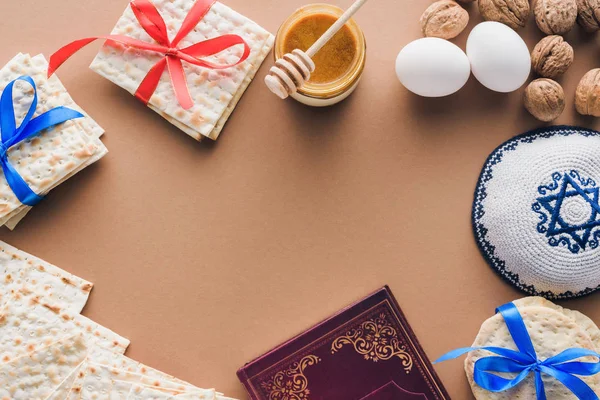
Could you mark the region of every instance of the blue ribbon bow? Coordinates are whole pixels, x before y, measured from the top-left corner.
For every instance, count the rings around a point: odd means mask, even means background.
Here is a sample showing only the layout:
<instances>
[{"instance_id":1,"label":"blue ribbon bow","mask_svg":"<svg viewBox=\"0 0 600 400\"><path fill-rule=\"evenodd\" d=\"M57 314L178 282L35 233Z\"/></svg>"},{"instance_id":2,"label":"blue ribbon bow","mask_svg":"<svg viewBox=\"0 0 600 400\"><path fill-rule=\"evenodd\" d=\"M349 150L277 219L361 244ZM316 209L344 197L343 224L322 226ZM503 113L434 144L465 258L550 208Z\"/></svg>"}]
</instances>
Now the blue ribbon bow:
<instances>
[{"instance_id":1,"label":"blue ribbon bow","mask_svg":"<svg viewBox=\"0 0 600 400\"><path fill-rule=\"evenodd\" d=\"M30 76L21 76L8 84L4 90L0 99L0 164L7 182L19 201L25 205L32 206L41 201L42 197L36 194L8 161L8 149L40 133L46 129L73 119L83 117L81 113L66 107L58 107L48 111L32 119L37 106L37 91L35 83ZM33 89L33 100L27 113L19 127L16 126L13 101L13 85L19 80L29 83Z\"/></svg>"},{"instance_id":2,"label":"blue ribbon bow","mask_svg":"<svg viewBox=\"0 0 600 400\"><path fill-rule=\"evenodd\" d=\"M476 350L485 350L498 355L486 357L477 360L474 365L474 381L481 387L492 392L501 392L512 388L520 384L532 371L535 375L535 383L537 400L546 400L544 385L541 377L542 373L552 376L563 384L580 400L599 400L598 395L582 380L574 375L589 376L600 372L600 362L583 362L573 361L579 358L589 356L600 357L596 352L581 348L570 348L557 355L542 361L538 359L533 345L523 320L516 306L511 302L496 309L503 317L510 333L519 351L497 347L475 347L456 349L440 357L435 363L454 359L466 353ZM515 377L510 380L489 372L504 373L518 373Z\"/></svg>"}]
</instances>

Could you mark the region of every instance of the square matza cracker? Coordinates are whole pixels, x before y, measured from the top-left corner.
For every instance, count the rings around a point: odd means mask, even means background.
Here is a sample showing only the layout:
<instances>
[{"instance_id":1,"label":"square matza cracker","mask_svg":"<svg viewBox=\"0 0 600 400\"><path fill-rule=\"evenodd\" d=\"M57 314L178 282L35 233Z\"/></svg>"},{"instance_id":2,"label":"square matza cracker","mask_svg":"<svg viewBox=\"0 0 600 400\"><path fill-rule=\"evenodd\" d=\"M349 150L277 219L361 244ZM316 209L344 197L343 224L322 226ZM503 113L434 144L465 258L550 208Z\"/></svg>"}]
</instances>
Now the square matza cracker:
<instances>
[{"instance_id":1,"label":"square matza cracker","mask_svg":"<svg viewBox=\"0 0 600 400\"><path fill-rule=\"evenodd\" d=\"M92 163L104 156L108 151L99 139L103 132L96 122L84 113L84 117L63 123L17 145L9 149L9 161L37 194L44 194ZM47 62L42 55L31 57L26 54L19 54L0 70L0 90L4 89L11 81L23 75L29 75L35 82L37 87L38 103L35 116L58 106L66 106L81 111L81 109L68 94L57 77L46 78ZM3 173L0 177L0 225L5 225L12 229L29 210L29 207L20 203L6 182ZM30 86L22 82L16 82L13 91L13 101L17 123L19 125L30 106L33 92Z\"/></svg>"},{"instance_id":2,"label":"square matza cracker","mask_svg":"<svg viewBox=\"0 0 600 400\"><path fill-rule=\"evenodd\" d=\"M206 137L215 140L232 111L273 45L274 39L270 33L252 21L217 1L200 22L181 42L179 47L183 48L205 40L226 34L236 34L242 37L250 47L251 51L249 58L240 65L222 70L212 70L183 62L188 87L194 105L187 111L180 106L175 96L167 70L163 75L154 94L151 98L148 106L196 140ZM136 49L111 42L106 42L89 68L133 94L153 65L164 57L160 54ZM171 39L176 35L185 17L193 5L195 0L152 0L164 19ZM139 24L134 15L131 7L127 7L111 34L127 36L147 42L155 43ZM228 64L236 62L241 54L241 46L236 46L206 59L219 64Z\"/></svg>"}]
</instances>

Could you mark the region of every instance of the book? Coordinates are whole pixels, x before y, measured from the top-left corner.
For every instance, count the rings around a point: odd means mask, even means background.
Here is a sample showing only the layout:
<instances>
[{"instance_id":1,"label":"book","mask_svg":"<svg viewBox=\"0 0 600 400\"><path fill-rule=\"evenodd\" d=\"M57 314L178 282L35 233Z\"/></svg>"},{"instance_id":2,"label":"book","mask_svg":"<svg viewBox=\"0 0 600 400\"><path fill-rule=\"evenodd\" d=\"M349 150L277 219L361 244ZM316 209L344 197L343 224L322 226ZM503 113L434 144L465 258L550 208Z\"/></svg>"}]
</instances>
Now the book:
<instances>
[{"instance_id":1,"label":"book","mask_svg":"<svg viewBox=\"0 0 600 400\"><path fill-rule=\"evenodd\" d=\"M349 306L322 322L247 364L238 371L238 376L252 400L278 400L291 399L314 400L445 400L450 398L424 352L389 288L385 286L362 300Z\"/></svg>"}]
</instances>

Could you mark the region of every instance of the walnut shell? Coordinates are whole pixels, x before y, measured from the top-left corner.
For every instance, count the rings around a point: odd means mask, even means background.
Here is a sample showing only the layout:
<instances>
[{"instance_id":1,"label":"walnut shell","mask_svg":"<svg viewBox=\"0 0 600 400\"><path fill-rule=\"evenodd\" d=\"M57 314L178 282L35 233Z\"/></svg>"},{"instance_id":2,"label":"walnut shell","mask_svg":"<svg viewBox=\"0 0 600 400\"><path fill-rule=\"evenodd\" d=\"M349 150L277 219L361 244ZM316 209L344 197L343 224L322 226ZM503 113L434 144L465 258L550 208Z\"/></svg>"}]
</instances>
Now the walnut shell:
<instances>
[{"instance_id":1,"label":"walnut shell","mask_svg":"<svg viewBox=\"0 0 600 400\"><path fill-rule=\"evenodd\" d=\"M536 44L531 54L532 68L542 77L555 79L564 74L572 64L574 59L574 52L572 47L560 36L556 35L552 35L544 38Z\"/></svg>"},{"instance_id":2,"label":"walnut shell","mask_svg":"<svg viewBox=\"0 0 600 400\"><path fill-rule=\"evenodd\" d=\"M534 7L534 13L536 22L540 30L548 35L557 34L562 35L570 31L574 26L576 22L578 13L577 0L537 0Z\"/></svg>"},{"instance_id":3,"label":"walnut shell","mask_svg":"<svg viewBox=\"0 0 600 400\"><path fill-rule=\"evenodd\" d=\"M565 98L563 89L559 83L550 79L541 78L533 81L529 84L525 90L524 99L525 108L537 119L546 122L552 121L560 116L564 110L565 106Z\"/></svg>"},{"instance_id":4,"label":"walnut shell","mask_svg":"<svg viewBox=\"0 0 600 400\"><path fill-rule=\"evenodd\" d=\"M577 0L578 14L577 20L584 30L591 33L600 30L600 0Z\"/></svg>"},{"instance_id":5,"label":"walnut shell","mask_svg":"<svg viewBox=\"0 0 600 400\"><path fill-rule=\"evenodd\" d=\"M591 115L596 117L600 117L600 68L596 68L586 73L579 83L576 90L575 101L577 111L583 115Z\"/></svg>"},{"instance_id":6,"label":"walnut shell","mask_svg":"<svg viewBox=\"0 0 600 400\"><path fill-rule=\"evenodd\" d=\"M427 37L436 37L444 39L450 39L456 37L464 30L468 23L469 19L468 12L464 9L456 2L452 0L440 0L430 5L425 11L421 17L420 22L423 34Z\"/></svg>"},{"instance_id":7,"label":"walnut shell","mask_svg":"<svg viewBox=\"0 0 600 400\"><path fill-rule=\"evenodd\" d=\"M483 18L488 21L495 21L503 23L514 29L517 29L526 25L530 12L529 0L479 0L479 9Z\"/></svg>"}]
</instances>

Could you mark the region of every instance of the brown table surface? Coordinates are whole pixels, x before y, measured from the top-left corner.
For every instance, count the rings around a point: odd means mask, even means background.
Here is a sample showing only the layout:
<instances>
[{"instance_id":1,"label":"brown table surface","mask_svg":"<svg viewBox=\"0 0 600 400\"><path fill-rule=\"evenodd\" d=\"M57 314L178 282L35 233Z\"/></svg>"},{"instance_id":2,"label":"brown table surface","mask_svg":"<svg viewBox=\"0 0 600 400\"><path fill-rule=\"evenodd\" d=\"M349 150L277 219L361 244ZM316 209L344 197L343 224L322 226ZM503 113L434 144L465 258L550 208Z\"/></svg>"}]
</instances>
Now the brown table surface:
<instances>
[{"instance_id":1,"label":"brown table surface","mask_svg":"<svg viewBox=\"0 0 600 400\"><path fill-rule=\"evenodd\" d=\"M431 359L453 348L471 344L482 321L493 313L494 308L521 295L486 266L471 235L470 213L474 186L485 157L501 142L521 132L540 126L522 107L522 90L508 95L490 92L473 79L457 94L445 99L425 99L409 94L397 80L393 68L397 52L408 42L421 36L418 18L429 3L425 0L378 0L368 3L357 17L368 40L368 59L364 77L356 93L340 105L326 109L307 108L291 100L284 102L272 96L261 82L270 65L270 57L241 100L217 143L197 143L125 92L86 68L100 44L78 53L58 73L77 102L107 130L103 140L110 152L105 158L52 192L13 232L1 230L0 239L96 283L84 314L132 340L128 356L203 387L215 387L231 396L247 398L234 372L243 364L382 285L389 284ZM59 46L77 38L109 32L129 2L125 0L22 0L0 2L0 61L2 65L19 52L52 54ZM598 121L577 116L574 110L574 87L586 71L598 65L598 43L578 28L567 36L575 46L576 61L563 79L568 107L557 123L599 127ZM226 0L228 5L272 31L303 2L299 0ZM454 399L472 398L460 360L435 367ZM600 321L600 294L564 303ZM542 37L532 19L523 33L530 48ZM471 27L481 20L476 5L470 4ZM336 5L347 6L351 0L334 0ZM456 42L464 48L467 31Z\"/></svg>"}]
</instances>

